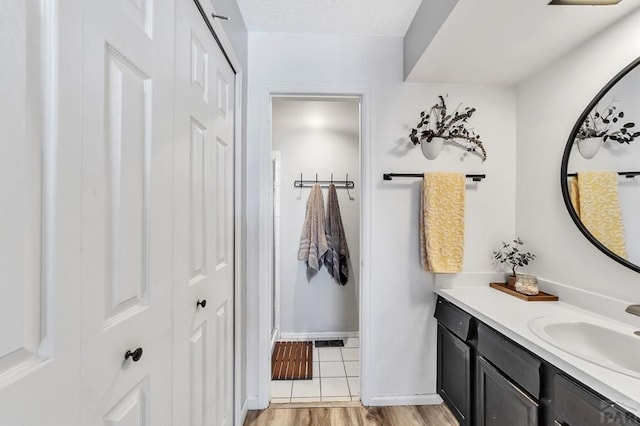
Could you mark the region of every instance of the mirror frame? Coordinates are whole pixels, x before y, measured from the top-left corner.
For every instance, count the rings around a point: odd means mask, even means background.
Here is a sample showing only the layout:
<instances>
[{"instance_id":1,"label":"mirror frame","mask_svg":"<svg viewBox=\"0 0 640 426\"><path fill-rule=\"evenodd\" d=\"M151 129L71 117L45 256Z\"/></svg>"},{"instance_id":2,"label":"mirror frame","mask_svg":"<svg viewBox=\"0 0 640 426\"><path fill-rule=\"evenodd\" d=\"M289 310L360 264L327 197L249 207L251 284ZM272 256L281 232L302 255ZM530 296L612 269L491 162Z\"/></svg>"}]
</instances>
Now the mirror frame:
<instances>
[{"instance_id":1,"label":"mirror frame","mask_svg":"<svg viewBox=\"0 0 640 426\"><path fill-rule=\"evenodd\" d=\"M560 175L562 194L566 208L571 218L582 234L597 248L606 255L615 261L637 272L640 272L640 266L630 262L611 251L592 235L579 218L571 202L569 192L567 174L569 157L577 134L583 122L587 116L604 96L624 77L631 71L637 67L640 67L640 56L612 78L596 95L579 117L571 132L563 153Z\"/></svg>"}]
</instances>

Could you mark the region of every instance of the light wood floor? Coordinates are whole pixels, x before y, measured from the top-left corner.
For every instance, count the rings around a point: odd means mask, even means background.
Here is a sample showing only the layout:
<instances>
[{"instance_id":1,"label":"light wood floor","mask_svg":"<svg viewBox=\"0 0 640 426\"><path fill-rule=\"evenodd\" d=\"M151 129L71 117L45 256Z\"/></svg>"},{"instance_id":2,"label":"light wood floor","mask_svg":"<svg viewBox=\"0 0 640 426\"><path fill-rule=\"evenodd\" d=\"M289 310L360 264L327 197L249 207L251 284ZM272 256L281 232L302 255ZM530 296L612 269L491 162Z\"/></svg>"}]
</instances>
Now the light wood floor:
<instances>
[{"instance_id":1,"label":"light wood floor","mask_svg":"<svg viewBox=\"0 0 640 426\"><path fill-rule=\"evenodd\" d=\"M441 405L423 406L369 407L358 405L343 407L318 407L288 408L272 406L265 410L255 411L249 411L243 426L370 426L459 426L458 422L445 405Z\"/></svg>"}]
</instances>

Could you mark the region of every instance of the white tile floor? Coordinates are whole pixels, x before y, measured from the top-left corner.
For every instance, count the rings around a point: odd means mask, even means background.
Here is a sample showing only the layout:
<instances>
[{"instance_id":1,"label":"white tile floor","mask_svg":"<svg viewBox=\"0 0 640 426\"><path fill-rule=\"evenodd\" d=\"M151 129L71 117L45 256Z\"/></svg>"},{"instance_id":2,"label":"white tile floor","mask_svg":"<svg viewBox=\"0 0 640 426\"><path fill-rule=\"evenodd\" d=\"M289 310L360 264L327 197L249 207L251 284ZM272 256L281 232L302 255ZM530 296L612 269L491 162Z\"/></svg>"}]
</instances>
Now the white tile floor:
<instances>
[{"instance_id":1,"label":"white tile floor","mask_svg":"<svg viewBox=\"0 0 640 426\"><path fill-rule=\"evenodd\" d=\"M313 380L277 380L271 381L271 403L308 402L338 402L359 401L359 338L344 338L345 346L342 348L314 348L313 361Z\"/></svg>"}]
</instances>

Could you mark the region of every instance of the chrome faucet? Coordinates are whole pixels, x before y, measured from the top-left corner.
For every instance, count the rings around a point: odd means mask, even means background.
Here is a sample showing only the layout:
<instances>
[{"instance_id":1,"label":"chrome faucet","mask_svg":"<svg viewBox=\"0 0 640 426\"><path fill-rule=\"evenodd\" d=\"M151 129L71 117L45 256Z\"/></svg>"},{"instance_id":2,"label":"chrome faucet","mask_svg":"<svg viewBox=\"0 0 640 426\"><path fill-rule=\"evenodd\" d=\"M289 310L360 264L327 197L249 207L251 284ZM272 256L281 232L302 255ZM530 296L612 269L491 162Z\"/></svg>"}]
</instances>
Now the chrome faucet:
<instances>
[{"instance_id":1,"label":"chrome faucet","mask_svg":"<svg viewBox=\"0 0 640 426\"><path fill-rule=\"evenodd\" d=\"M637 305L631 305L627 307L625 311L633 315L640 316L640 304L635 304Z\"/></svg>"}]
</instances>

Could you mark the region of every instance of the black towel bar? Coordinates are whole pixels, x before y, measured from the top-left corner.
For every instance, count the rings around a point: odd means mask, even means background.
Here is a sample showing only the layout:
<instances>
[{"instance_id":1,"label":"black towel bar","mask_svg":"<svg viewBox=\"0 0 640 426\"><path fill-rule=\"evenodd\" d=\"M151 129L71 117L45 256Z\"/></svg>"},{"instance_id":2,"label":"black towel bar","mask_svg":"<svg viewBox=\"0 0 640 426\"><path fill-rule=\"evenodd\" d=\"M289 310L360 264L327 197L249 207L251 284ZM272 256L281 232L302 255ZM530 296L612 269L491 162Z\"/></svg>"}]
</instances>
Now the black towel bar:
<instances>
[{"instance_id":1,"label":"black towel bar","mask_svg":"<svg viewBox=\"0 0 640 426\"><path fill-rule=\"evenodd\" d=\"M618 172L616 173L620 176L624 176L627 178L635 178L636 176L640 176L640 172L636 171L630 171L628 172ZM567 176L569 177L573 177L577 176L577 173L568 173Z\"/></svg>"},{"instance_id":2,"label":"black towel bar","mask_svg":"<svg viewBox=\"0 0 640 426\"><path fill-rule=\"evenodd\" d=\"M395 177L419 177L421 178L425 175L422 173L383 173L383 180L391 180ZM466 174L465 177L471 179L475 182L478 182L486 178L486 174Z\"/></svg>"}]
</instances>

